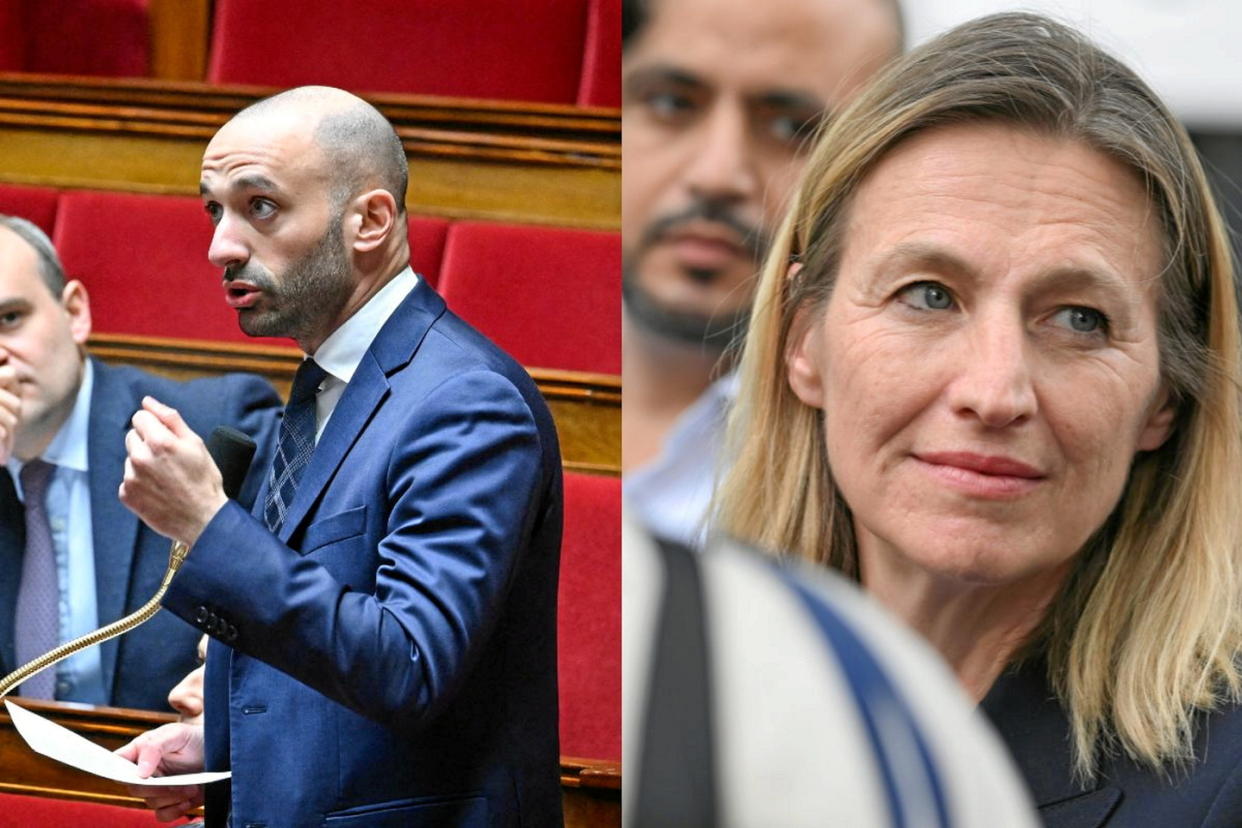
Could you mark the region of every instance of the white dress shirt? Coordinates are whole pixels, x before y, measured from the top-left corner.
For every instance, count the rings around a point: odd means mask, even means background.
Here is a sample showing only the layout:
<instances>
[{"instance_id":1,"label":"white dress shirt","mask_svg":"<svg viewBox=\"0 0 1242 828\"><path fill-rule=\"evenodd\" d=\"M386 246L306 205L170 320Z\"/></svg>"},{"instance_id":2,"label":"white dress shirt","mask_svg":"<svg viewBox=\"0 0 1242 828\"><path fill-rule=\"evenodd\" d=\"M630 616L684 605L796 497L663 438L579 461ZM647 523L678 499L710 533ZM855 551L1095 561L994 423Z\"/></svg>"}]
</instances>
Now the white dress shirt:
<instances>
[{"instance_id":1,"label":"white dress shirt","mask_svg":"<svg viewBox=\"0 0 1242 828\"><path fill-rule=\"evenodd\" d=\"M328 336L312 356L316 363L329 374L320 385L316 399L316 443L322 434L327 422L371 343L391 315L417 284L419 278L408 265L378 291L357 311Z\"/></svg>"},{"instance_id":2,"label":"white dress shirt","mask_svg":"<svg viewBox=\"0 0 1242 828\"><path fill-rule=\"evenodd\" d=\"M655 536L693 548L702 548L706 538L707 513L714 488L723 471L722 464L725 421L737 389L737 373L730 373L711 384L703 393L673 424L657 458L623 475L623 493L633 518Z\"/></svg>"}]
</instances>

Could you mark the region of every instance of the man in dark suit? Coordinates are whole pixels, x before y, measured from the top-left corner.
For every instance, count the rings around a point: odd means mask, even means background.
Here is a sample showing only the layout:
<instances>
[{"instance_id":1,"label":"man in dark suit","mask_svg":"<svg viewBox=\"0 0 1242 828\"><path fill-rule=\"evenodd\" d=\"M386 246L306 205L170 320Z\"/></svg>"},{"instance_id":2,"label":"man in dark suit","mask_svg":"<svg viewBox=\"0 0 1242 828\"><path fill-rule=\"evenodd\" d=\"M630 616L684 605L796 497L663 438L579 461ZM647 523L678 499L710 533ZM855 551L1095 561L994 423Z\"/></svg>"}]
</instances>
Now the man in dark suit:
<instances>
[{"instance_id":1,"label":"man in dark suit","mask_svg":"<svg viewBox=\"0 0 1242 828\"><path fill-rule=\"evenodd\" d=\"M208 258L223 270L230 301L249 335L290 335L309 356L295 381L275 461L254 515L225 498L201 446L172 409L152 400L135 416L122 499L146 521L194 547L164 604L211 635L205 684L206 731L178 723L145 734L120 752L146 773L231 768L231 788L212 786L206 794L208 824L287 826L319 824L329 817L344 825L560 825L554 609L561 529L561 470L555 431L542 397L525 370L447 309L442 299L410 270L403 206L408 169L399 139L377 110L339 89L293 89L242 112L219 131L204 155L201 186L205 205L217 226ZM202 799L201 789L138 789L162 819L183 813Z\"/></svg>"},{"instance_id":2,"label":"man in dark suit","mask_svg":"<svg viewBox=\"0 0 1242 828\"><path fill-rule=\"evenodd\" d=\"M42 231L23 219L0 215L0 460L9 471L0 473L0 602L8 610L0 614L0 673L5 674L58 645L135 611L155 593L168 563L169 541L144 525L116 499L126 457L124 439L130 418L149 393L176 403L192 430L205 433L221 423L237 426L271 446L281 403L270 385L256 377L236 375L181 384L127 367L110 367L86 357L84 345L92 324L88 295L80 281L67 281L52 245ZM164 612L130 635L81 652L24 682L21 695L167 711L166 694L194 663L195 628ZM254 475L240 498L252 501L262 479Z\"/></svg>"}]
</instances>

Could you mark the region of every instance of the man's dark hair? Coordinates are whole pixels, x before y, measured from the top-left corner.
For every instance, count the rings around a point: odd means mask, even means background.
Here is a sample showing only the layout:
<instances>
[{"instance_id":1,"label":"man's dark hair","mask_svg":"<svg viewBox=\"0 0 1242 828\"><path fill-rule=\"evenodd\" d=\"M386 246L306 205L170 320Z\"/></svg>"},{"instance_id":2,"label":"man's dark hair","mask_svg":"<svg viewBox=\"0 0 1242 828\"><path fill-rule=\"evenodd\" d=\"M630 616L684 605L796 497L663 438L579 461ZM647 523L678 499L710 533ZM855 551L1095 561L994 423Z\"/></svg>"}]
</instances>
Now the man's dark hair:
<instances>
[{"instance_id":1,"label":"man's dark hair","mask_svg":"<svg viewBox=\"0 0 1242 828\"><path fill-rule=\"evenodd\" d=\"M8 229L30 246L36 254L40 276L54 297L59 301L64 289L66 280L63 268L53 245L49 238L38 226L23 218L0 214L0 226Z\"/></svg>"},{"instance_id":2,"label":"man's dark hair","mask_svg":"<svg viewBox=\"0 0 1242 828\"><path fill-rule=\"evenodd\" d=\"M648 15L648 5L647 0L623 0L622 7L622 40L623 50L629 45L633 37L646 24Z\"/></svg>"}]
</instances>

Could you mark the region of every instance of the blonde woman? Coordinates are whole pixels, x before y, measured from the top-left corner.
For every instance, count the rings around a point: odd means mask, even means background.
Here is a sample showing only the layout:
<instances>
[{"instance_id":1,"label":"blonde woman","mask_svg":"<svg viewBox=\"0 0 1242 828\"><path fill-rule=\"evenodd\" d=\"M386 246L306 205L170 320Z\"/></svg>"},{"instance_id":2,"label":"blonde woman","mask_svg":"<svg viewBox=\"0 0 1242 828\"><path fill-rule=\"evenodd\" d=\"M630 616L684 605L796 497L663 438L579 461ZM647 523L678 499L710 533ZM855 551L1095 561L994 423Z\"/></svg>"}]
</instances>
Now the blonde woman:
<instances>
[{"instance_id":1,"label":"blonde woman","mask_svg":"<svg viewBox=\"0 0 1242 828\"><path fill-rule=\"evenodd\" d=\"M733 465L717 498L718 527L748 542L824 563L849 575L936 647L1008 742L1048 825L1238 825L1242 820L1242 714L1238 714L1240 454L1238 319L1227 235L1184 129L1137 76L1072 30L1038 16L1006 13L967 23L904 57L824 130L764 271L742 361L742 384L731 427Z\"/></svg>"}]
</instances>

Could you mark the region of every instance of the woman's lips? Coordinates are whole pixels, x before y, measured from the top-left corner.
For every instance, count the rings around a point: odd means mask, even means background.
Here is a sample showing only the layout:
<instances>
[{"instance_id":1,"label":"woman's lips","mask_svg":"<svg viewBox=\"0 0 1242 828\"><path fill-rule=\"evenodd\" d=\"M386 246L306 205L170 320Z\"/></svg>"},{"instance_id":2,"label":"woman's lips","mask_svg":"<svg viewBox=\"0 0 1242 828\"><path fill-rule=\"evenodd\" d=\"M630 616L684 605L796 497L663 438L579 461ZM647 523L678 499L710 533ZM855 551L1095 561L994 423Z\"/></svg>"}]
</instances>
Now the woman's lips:
<instances>
[{"instance_id":1,"label":"woman's lips","mask_svg":"<svg viewBox=\"0 0 1242 828\"><path fill-rule=\"evenodd\" d=\"M1020 497L1033 491L1046 479L1046 475L1035 467L1014 458L995 455L985 455L966 452L935 452L914 454L914 459L936 479L957 491L971 496L990 499L1010 499Z\"/></svg>"}]
</instances>

